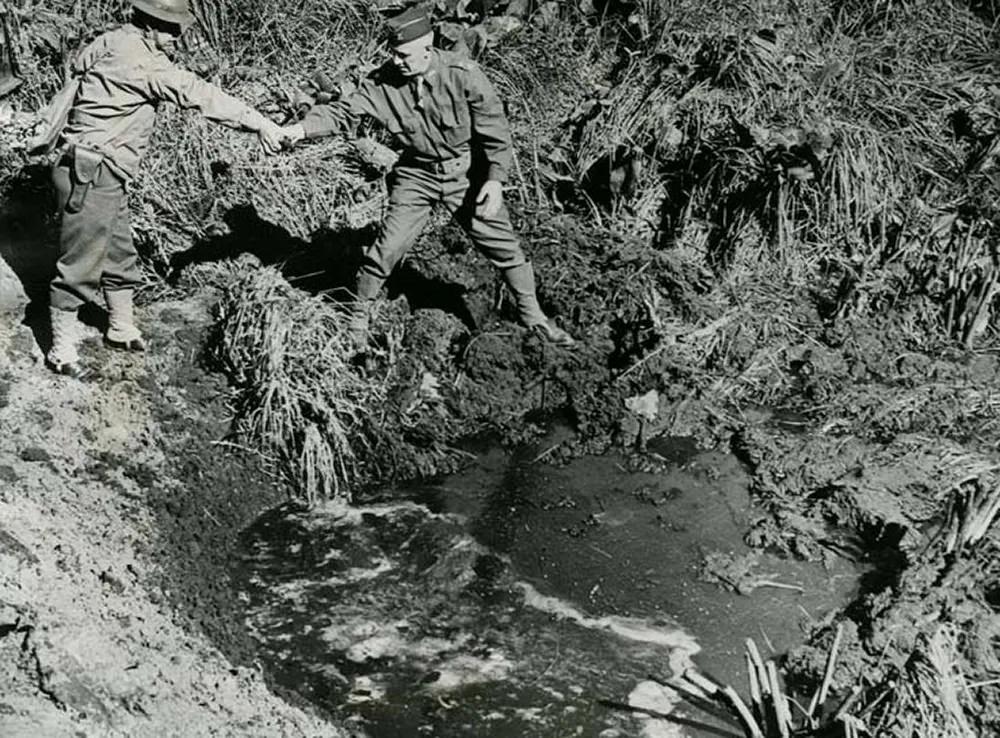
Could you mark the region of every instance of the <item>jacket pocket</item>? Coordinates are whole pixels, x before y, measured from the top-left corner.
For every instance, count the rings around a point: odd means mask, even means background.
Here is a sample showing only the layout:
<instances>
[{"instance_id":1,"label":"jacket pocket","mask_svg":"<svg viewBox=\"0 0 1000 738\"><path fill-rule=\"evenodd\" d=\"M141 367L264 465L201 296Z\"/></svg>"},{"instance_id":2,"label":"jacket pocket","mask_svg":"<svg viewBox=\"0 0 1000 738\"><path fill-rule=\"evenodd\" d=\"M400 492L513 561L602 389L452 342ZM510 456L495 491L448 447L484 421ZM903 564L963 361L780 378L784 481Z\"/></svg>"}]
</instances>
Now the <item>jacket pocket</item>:
<instances>
[{"instance_id":1,"label":"jacket pocket","mask_svg":"<svg viewBox=\"0 0 1000 738\"><path fill-rule=\"evenodd\" d=\"M442 100L436 111L435 120L441 131L442 137L449 146L460 147L470 139L470 124L468 108L460 109L452 99L447 98Z\"/></svg>"}]
</instances>

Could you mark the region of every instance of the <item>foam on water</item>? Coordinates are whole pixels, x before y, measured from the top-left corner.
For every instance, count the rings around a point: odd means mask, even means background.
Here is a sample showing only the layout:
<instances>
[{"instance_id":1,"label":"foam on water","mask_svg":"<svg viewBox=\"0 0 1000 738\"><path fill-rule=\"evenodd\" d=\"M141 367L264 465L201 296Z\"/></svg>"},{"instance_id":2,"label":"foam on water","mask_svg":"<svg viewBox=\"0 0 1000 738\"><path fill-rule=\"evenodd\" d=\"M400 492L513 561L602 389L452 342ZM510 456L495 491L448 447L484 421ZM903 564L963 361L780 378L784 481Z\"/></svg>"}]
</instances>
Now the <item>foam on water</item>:
<instances>
[{"instance_id":1,"label":"foam on water","mask_svg":"<svg viewBox=\"0 0 1000 738\"><path fill-rule=\"evenodd\" d=\"M667 686L651 681L643 681L638 684L629 695L627 701L630 706L666 715L672 712L681 700L677 692ZM642 726L642 738L684 738L685 734L680 725L648 715L636 715Z\"/></svg>"},{"instance_id":2,"label":"foam on water","mask_svg":"<svg viewBox=\"0 0 1000 738\"><path fill-rule=\"evenodd\" d=\"M677 626L661 626L646 619L611 616L592 617L583 613L571 603L557 597L542 595L530 584L518 581L515 585L523 591L525 605L537 610L574 623L581 627L593 630L609 632L625 640L663 647L669 652L668 662L672 675L679 676L686 670L694 667L693 656L702 650L693 636Z\"/></svg>"},{"instance_id":3,"label":"foam on water","mask_svg":"<svg viewBox=\"0 0 1000 738\"><path fill-rule=\"evenodd\" d=\"M351 506L339 501L320 502L316 507L300 517L300 521L308 527L316 529L328 529L345 526L355 526L363 522L364 516L389 517L405 512L418 512L422 518L447 520L461 524L465 521L465 517L454 513L440 513L429 510L425 505L409 500Z\"/></svg>"}]
</instances>

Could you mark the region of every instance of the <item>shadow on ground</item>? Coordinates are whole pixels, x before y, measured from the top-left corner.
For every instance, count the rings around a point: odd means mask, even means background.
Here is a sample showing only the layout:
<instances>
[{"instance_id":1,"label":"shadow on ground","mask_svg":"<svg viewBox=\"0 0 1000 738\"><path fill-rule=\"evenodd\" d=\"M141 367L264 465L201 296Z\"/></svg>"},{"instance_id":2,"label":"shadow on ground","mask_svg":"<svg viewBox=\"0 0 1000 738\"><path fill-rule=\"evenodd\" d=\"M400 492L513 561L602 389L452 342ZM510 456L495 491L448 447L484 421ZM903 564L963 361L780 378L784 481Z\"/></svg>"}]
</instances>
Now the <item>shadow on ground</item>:
<instances>
[{"instance_id":1,"label":"shadow on ground","mask_svg":"<svg viewBox=\"0 0 1000 738\"><path fill-rule=\"evenodd\" d=\"M49 166L42 164L33 164L24 167L10 182L0 196L0 256L17 278L28 301L24 311L23 324L30 328L37 344L44 353L51 347L51 328L48 316L49 300L49 285L55 273L55 267L59 257L59 224L55 194L51 184ZM107 314L103 306L88 304L80 308L79 318L83 323L104 332L107 326ZM10 288L4 285L0 299L5 306L12 307L20 302L20 297Z\"/></svg>"},{"instance_id":2,"label":"shadow on ground","mask_svg":"<svg viewBox=\"0 0 1000 738\"><path fill-rule=\"evenodd\" d=\"M322 229L314 234L309 241L291 235L287 230L262 218L252 205L239 205L229 210L223 218L229 232L204 238L187 250L176 254L171 258L168 282L177 283L187 268L193 265L235 259L244 254L252 255L265 265L276 266L291 284L311 294L322 294L342 303L352 299L355 281L364 249L378 237L378 223L373 223L361 228ZM477 326L464 297L466 290L464 285L425 275L405 261L395 271L386 286L389 299L404 295L412 309L439 309L455 316L472 330Z\"/></svg>"},{"instance_id":3,"label":"shadow on ground","mask_svg":"<svg viewBox=\"0 0 1000 738\"><path fill-rule=\"evenodd\" d=\"M58 226L54 216L55 202L50 182L49 167L42 165L30 165L23 168L8 184L0 196L0 256L20 283L22 289L28 300L24 315L24 324L31 329L38 344L44 352L51 345L51 333L47 317L48 303L48 289L58 257ZM6 306L13 307L21 302L15 285L5 283L0 297Z\"/></svg>"}]
</instances>

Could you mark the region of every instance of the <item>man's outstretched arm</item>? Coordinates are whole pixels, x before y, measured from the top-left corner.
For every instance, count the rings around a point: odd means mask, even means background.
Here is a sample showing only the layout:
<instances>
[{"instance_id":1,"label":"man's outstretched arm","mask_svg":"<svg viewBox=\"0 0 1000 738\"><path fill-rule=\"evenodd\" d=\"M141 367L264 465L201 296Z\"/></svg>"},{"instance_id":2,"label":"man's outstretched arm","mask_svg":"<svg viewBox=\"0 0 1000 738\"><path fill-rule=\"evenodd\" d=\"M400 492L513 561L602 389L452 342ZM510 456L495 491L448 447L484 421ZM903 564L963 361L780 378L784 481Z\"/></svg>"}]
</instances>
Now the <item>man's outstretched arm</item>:
<instances>
[{"instance_id":1,"label":"man's outstretched arm","mask_svg":"<svg viewBox=\"0 0 1000 738\"><path fill-rule=\"evenodd\" d=\"M164 63L151 69L145 78L148 94L155 99L171 102L185 109L197 109L205 118L233 128L249 130L258 133L261 144L267 153L277 153L281 147L281 127L250 106L190 72L169 64Z\"/></svg>"},{"instance_id":2,"label":"man's outstretched arm","mask_svg":"<svg viewBox=\"0 0 1000 738\"><path fill-rule=\"evenodd\" d=\"M333 102L314 105L306 114L302 121L282 129L284 139L293 144L305 138L310 139L333 135L345 135L355 130L360 119L366 116L381 122L383 117L373 84L366 83L353 92L341 99Z\"/></svg>"}]
</instances>

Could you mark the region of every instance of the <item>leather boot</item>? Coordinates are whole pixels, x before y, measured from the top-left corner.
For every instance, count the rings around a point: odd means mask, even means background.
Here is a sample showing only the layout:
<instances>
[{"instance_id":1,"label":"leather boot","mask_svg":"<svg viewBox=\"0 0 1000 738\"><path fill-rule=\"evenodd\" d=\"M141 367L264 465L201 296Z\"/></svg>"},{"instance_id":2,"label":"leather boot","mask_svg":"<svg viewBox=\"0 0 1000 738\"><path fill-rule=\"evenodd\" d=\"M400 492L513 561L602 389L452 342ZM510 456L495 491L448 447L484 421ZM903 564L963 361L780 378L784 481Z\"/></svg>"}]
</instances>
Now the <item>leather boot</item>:
<instances>
[{"instance_id":1,"label":"leather boot","mask_svg":"<svg viewBox=\"0 0 1000 738\"><path fill-rule=\"evenodd\" d=\"M355 352L360 352L365 349L368 337L371 308L383 285L385 280L375 275L362 271L358 275L355 293L355 299L349 307L348 334Z\"/></svg>"},{"instance_id":2,"label":"leather boot","mask_svg":"<svg viewBox=\"0 0 1000 738\"><path fill-rule=\"evenodd\" d=\"M146 347L145 341L135 323L133 303L133 289L109 290L105 289L104 294L109 316L109 324L105 338L108 345L117 349L131 351L144 351Z\"/></svg>"},{"instance_id":3,"label":"leather boot","mask_svg":"<svg viewBox=\"0 0 1000 738\"><path fill-rule=\"evenodd\" d=\"M547 341L555 345L567 348L573 347L576 342L570 334L556 325L552 320L545 315L540 306L537 298L534 273L531 264L527 263L504 270L504 275L506 283L514 295L520 321L526 327L536 332Z\"/></svg>"},{"instance_id":4,"label":"leather boot","mask_svg":"<svg viewBox=\"0 0 1000 738\"><path fill-rule=\"evenodd\" d=\"M76 310L64 310L52 307L50 313L52 340L52 345L46 356L47 365L58 374L79 378L83 378L88 372L81 364L78 352L78 344L80 337L80 328L77 318Z\"/></svg>"}]
</instances>

